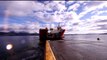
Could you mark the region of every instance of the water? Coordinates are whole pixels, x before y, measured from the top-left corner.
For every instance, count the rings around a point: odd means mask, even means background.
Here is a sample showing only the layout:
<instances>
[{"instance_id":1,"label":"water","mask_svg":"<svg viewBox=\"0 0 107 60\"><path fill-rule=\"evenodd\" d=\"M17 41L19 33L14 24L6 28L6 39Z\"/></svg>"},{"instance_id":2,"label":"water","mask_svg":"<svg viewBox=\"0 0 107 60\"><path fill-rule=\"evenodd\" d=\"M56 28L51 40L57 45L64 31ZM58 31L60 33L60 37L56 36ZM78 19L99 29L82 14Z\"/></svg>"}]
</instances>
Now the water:
<instances>
[{"instance_id":1,"label":"water","mask_svg":"<svg viewBox=\"0 0 107 60\"><path fill-rule=\"evenodd\" d=\"M39 40L39 36L0 36L0 50L6 50L6 45L10 43L11 44L13 44L14 49L17 51L23 49L25 49L31 47L38 47ZM107 41L106 38L107 40L107 35L65 35L64 41L65 40L79 40L92 41L96 41L98 37L99 38L100 38L101 41Z\"/></svg>"},{"instance_id":2,"label":"water","mask_svg":"<svg viewBox=\"0 0 107 60\"><path fill-rule=\"evenodd\" d=\"M39 41L39 37L37 36L0 36L0 44L5 48L6 45L9 44L13 44L14 49L18 49L32 47L37 47L39 45L37 44Z\"/></svg>"},{"instance_id":3,"label":"water","mask_svg":"<svg viewBox=\"0 0 107 60\"><path fill-rule=\"evenodd\" d=\"M68 40L79 40L92 41L96 41L98 37L99 38L100 38L101 41L107 41L107 35L100 35L94 34L96 35L65 35L65 38L63 39Z\"/></svg>"},{"instance_id":4,"label":"water","mask_svg":"<svg viewBox=\"0 0 107 60\"><path fill-rule=\"evenodd\" d=\"M27 50L27 49L38 48L38 43L39 43L39 36L0 36L0 59L4 57L4 58L7 57L8 55L10 56L9 54L10 51L6 49L6 47L8 44L12 44L13 45L13 48L11 49L13 53L14 52L16 55L19 55L20 54L22 55L22 53L21 52L25 52L23 53L24 56L28 54L32 54L28 52L31 51L32 52L33 50L30 50L26 52L25 50ZM16 59L19 58L19 56L17 56L17 58ZM34 52L33 52L34 53ZM24 54L25 54L25 55Z\"/></svg>"},{"instance_id":5,"label":"water","mask_svg":"<svg viewBox=\"0 0 107 60\"><path fill-rule=\"evenodd\" d=\"M91 35L66 35L64 39L65 40L57 41L58 42L54 41L50 42L53 47L52 47L55 52L56 56L57 59L62 60L60 59L71 60L69 59L74 60L107 60L107 52L106 54L107 48L107 35L95 34L94 35L90 34ZM100 38L100 40L97 40L97 38Z\"/></svg>"},{"instance_id":6,"label":"water","mask_svg":"<svg viewBox=\"0 0 107 60\"><path fill-rule=\"evenodd\" d=\"M39 41L39 36L0 36L0 56L1 56L3 56L1 55L6 56L6 54L8 50L6 48L7 43L8 44L12 44L13 46L13 48L14 52L18 52L19 54L19 51L23 51L29 48L35 47L36 48L37 48L35 51L36 51L35 55L36 53L39 54L39 58L40 56L41 58L42 54L39 50L39 53L37 50L38 48L37 49L38 45ZM100 38L100 41L105 42L102 44L107 44L106 41L107 43L107 35L99 35L95 34L97 35L65 35L64 40L70 40L79 41L77 40L81 41L80 40L88 42L86 41L97 41L97 38ZM16 58L15 60L19 58L20 57ZM27 54L28 56L28 51ZM26 55L25 52L24 54ZM21 59L23 59L22 57ZM16 55L17 57L17 54ZM0 58L1 60L1 57Z\"/></svg>"}]
</instances>

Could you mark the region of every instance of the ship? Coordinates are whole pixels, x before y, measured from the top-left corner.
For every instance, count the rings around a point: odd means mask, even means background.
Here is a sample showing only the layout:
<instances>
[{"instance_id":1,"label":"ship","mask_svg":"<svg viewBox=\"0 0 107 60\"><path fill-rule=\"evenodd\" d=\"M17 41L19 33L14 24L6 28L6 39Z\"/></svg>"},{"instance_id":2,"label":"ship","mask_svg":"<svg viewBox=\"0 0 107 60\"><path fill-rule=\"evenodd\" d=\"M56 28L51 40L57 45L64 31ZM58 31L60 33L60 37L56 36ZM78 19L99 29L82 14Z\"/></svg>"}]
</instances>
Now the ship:
<instances>
[{"instance_id":1,"label":"ship","mask_svg":"<svg viewBox=\"0 0 107 60\"><path fill-rule=\"evenodd\" d=\"M40 35L39 33L40 37L39 35L41 41L42 40L59 40L64 38L64 34L65 30L64 28L63 30L61 26L58 26L57 29L53 28L47 29L49 28L41 29L39 31Z\"/></svg>"}]
</instances>

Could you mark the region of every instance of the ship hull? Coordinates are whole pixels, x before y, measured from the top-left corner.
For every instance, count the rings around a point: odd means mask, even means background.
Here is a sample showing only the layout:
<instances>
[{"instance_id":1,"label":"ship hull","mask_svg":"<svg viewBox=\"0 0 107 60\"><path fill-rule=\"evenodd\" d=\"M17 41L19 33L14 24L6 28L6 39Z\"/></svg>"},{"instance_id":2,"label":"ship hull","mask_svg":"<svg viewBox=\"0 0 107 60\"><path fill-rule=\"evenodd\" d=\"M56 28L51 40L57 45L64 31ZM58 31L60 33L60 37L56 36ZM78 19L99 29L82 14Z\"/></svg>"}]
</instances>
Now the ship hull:
<instances>
[{"instance_id":1,"label":"ship hull","mask_svg":"<svg viewBox=\"0 0 107 60\"><path fill-rule=\"evenodd\" d=\"M63 28L60 32L54 33L48 33L48 30L44 29L40 29L40 33L39 31L40 35L39 33L40 37L40 40L57 40L65 38L64 37L65 28L64 30Z\"/></svg>"},{"instance_id":2,"label":"ship hull","mask_svg":"<svg viewBox=\"0 0 107 60\"><path fill-rule=\"evenodd\" d=\"M60 32L51 34L49 33L48 32L47 39L48 40L54 40L63 39L64 38L64 34L65 30L64 29Z\"/></svg>"}]
</instances>

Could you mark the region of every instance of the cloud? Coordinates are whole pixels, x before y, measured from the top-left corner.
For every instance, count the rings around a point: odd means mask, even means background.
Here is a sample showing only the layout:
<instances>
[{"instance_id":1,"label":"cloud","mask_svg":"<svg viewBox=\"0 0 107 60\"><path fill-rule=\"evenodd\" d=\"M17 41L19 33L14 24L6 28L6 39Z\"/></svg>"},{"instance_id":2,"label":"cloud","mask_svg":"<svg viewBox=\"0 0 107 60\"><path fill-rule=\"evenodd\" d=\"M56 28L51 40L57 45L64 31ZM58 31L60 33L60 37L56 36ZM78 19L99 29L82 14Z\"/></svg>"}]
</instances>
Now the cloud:
<instances>
[{"instance_id":1,"label":"cloud","mask_svg":"<svg viewBox=\"0 0 107 60\"><path fill-rule=\"evenodd\" d=\"M24 25L20 23L20 24L16 22L17 23L11 23L9 27L10 28L18 32L19 31L26 31L31 33L35 32L39 32L39 29L42 28L46 27L50 28L50 24L53 26L51 27L55 27L58 25L55 23L61 23L62 28L66 29L66 33L77 34L94 33L105 32L107 31L103 29L106 28L103 26L107 26L104 24L107 24L105 21L107 20L106 15L105 16L103 15L102 14L107 12L107 11L101 9L103 9L107 7L107 2L103 1L101 2L81 1L76 1L78 2L72 1L46 1L42 2L36 1L10 1L4 2L6 1L1 1L0 3L0 7L3 7L1 8L0 9L4 9L4 11L9 11L7 12L2 12L8 15L10 17L4 17L6 18L13 17L17 16L15 17L20 17L22 19L21 17L29 17L33 18L29 20L24 20L27 21ZM85 17L85 19L82 19L82 17ZM103 30L100 29L102 28ZM82 9L79 9L80 8Z\"/></svg>"},{"instance_id":2,"label":"cloud","mask_svg":"<svg viewBox=\"0 0 107 60\"><path fill-rule=\"evenodd\" d=\"M79 25L75 26L73 26L75 30L76 28L79 34L80 33L82 32L83 34L86 33L84 34L89 33L106 33L106 31L107 27L105 27L107 24L107 20L106 16L91 16L94 17L86 20L80 21Z\"/></svg>"},{"instance_id":3,"label":"cloud","mask_svg":"<svg viewBox=\"0 0 107 60\"><path fill-rule=\"evenodd\" d=\"M89 5L86 5L83 11L83 13L82 11L79 15L79 19L80 18L86 15L87 13L98 10L103 8L107 6L106 5L107 3L105 2L91 2L91 5L89 2Z\"/></svg>"},{"instance_id":4,"label":"cloud","mask_svg":"<svg viewBox=\"0 0 107 60\"><path fill-rule=\"evenodd\" d=\"M70 10L76 11L77 9L80 5L79 3L76 3L72 5L67 9Z\"/></svg>"},{"instance_id":5,"label":"cloud","mask_svg":"<svg viewBox=\"0 0 107 60\"><path fill-rule=\"evenodd\" d=\"M29 22L28 24L27 22L27 27L28 31L26 32L32 33L36 32L39 33L40 25L40 23L36 22Z\"/></svg>"},{"instance_id":6,"label":"cloud","mask_svg":"<svg viewBox=\"0 0 107 60\"><path fill-rule=\"evenodd\" d=\"M60 1L54 1L45 5L46 7L46 9L50 9L49 11L55 11L52 16L51 13L46 12L43 14L48 16L44 16L44 21L48 22L52 22L50 21L55 22L59 22L63 19L61 19L62 17L61 13L62 14L65 12L63 11L67 9L65 6L63 0L62 2ZM45 10L47 11L49 10Z\"/></svg>"},{"instance_id":7,"label":"cloud","mask_svg":"<svg viewBox=\"0 0 107 60\"><path fill-rule=\"evenodd\" d=\"M41 26L40 25L38 22L29 22L31 21L24 23L25 24L13 23L8 25L8 29L6 30L11 31L20 32L24 32L35 33L35 32L39 33L39 30ZM2 29L0 31L6 31L4 29L4 25L0 25L0 29Z\"/></svg>"},{"instance_id":8,"label":"cloud","mask_svg":"<svg viewBox=\"0 0 107 60\"><path fill-rule=\"evenodd\" d=\"M4 6L5 4L7 8L5 9L8 10L9 14L10 12L10 17L11 15L14 16L27 16L31 15L36 18L40 19L41 21L48 22L52 22L50 21L55 22L60 22L61 18L60 19L61 15L56 15L58 14L62 14L64 11L65 10L67 9L64 4L66 2L62 1L58 1L46 2L44 2L48 4L44 4L37 1L33 2L35 1L10 1L10 3L9 1L7 5L5 1L4 4ZM54 11L59 13L54 13L54 15L50 15L52 14L47 12L48 11L52 11L55 10L57 11ZM49 16L45 17L47 16L43 16L47 14ZM33 11L36 11L34 14ZM59 20L56 20L57 19Z\"/></svg>"},{"instance_id":9,"label":"cloud","mask_svg":"<svg viewBox=\"0 0 107 60\"><path fill-rule=\"evenodd\" d=\"M106 27L105 27L107 23L106 20L107 22L106 14L105 16L100 14L106 13L106 10L100 10L103 9L106 7L106 2L96 2L96 3L92 5L92 1L91 3L91 7L90 5L87 5L89 4L85 2L86 4L84 5L86 5L85 9L81 12L79 13L81 14L75 15L74 19L75 18L76 18L77 15L78 17L77 21L79 22L73 23L71 19L71 24L69 25L69 23L65 24L68 25L70 26L67 26L69 29L68 28L69 31L67 33L79 34L77 33L81 34L92 33L103 33L107 32L106 28L107 29ZM89 18L84 19L86 20L82 19L84 20L79 19L83 17L88 17L85 15L90 13L88 12L93 13L95 14L91 15L87 15L91 17Z\"/></svg>"},{"instance_id":10,"label":"cloud","mask_svg":"<svg viewBox=\"0 0 107 60\"><path fill-rule=\"evenodd\" d=\"M8 4L7 9L8 10L9 10L11 15L16 16L26 16L32 12L32 10L34 7L33 3L35 2L32 1L10 1L10 4Z\"/></svg>"},{"instance_id":11,"label":"cloud","mask_svg":"<svg viewBox=\"0 0 107 60\"><path fill-rule=\"evenodd\" d=\"M70 5L71 4L75 2L73 1L67 1L66 4Z\"/></svg>"}]
</instances>

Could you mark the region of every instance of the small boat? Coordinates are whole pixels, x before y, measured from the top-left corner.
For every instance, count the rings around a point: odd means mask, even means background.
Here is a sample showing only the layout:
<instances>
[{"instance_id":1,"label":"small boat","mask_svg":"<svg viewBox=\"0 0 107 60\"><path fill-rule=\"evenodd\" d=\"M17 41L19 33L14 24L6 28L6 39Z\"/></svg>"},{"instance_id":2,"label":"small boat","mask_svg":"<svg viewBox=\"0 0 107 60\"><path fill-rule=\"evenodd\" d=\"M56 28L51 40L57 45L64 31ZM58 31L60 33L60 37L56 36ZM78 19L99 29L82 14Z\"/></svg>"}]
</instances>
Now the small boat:
<instances>
[{"instance_id":1,"label":"small boat","mask_svg":"<svg viewBox=\"0 0 107 60\"><path fill-rule=\"evenodd\" d=\"M39 33L40 37L40 40L57 40L65 38L64 37L64 35L65 29L63 29L59 26L58 25L57 29L50 28L50 30L46 29L48 28L42 29L40 29L39 31L40 35Z\"/></svg>"}]
</instances>

